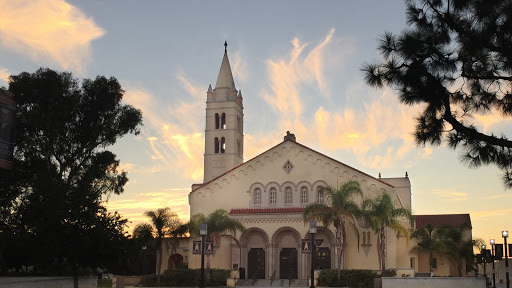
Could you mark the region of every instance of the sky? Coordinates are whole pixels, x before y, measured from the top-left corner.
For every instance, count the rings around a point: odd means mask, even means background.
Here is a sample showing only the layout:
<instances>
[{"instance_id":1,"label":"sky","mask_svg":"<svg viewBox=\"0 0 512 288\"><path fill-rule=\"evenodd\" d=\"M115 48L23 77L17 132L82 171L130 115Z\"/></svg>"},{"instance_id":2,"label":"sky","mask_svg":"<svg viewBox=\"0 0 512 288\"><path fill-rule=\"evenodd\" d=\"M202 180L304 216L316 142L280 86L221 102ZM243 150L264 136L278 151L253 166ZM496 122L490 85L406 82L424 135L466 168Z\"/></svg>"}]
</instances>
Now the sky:
<instances>
[{"instance_id":1,"label":"sky","mask_svg":"<svg viewBox=\"0 0 512 288\"><path fill-rule=\"evenodd\" d=\"M412 208L414 214L470 213L474 237L481 237L487 244L492 237L500 244L502 230L512 230L512 191L505 189L501 181L501 171L492 166L472 169L459 162L460 153L444 146L416 146L412 133L422 107L400 104L394 91L388 88L376 90L365 84L361 70L363 63L382 60L376 48L380 37L386 31L398 33L407 27L405 20L405 5L402 0L288 1L170 1L94 0L86 1L40 0L22 1L0 0L0 86L8 87L8 77L23 72L34 72L40 67L72 72L77 78L93 78L100 75L117 77L125 92L123 101L141 110L143 114L142 134L125 136L112 147L130 179L122 195L108 197L108 209L119 211L131 221L131 227L147 220L142 214L146 211L169 206L184 222L189 219L188 196L192 184L202 182L206 96L208 85L216 82L226 42L236 87L244 96L244 161L248 160L281 142L287 130L294 133L298 142L375 177L403 177L407 171L412 185ZM471 121L485 133L512 134L510 118L502 119L487 115L476 115Z\"/></svg>"}]
</instances>

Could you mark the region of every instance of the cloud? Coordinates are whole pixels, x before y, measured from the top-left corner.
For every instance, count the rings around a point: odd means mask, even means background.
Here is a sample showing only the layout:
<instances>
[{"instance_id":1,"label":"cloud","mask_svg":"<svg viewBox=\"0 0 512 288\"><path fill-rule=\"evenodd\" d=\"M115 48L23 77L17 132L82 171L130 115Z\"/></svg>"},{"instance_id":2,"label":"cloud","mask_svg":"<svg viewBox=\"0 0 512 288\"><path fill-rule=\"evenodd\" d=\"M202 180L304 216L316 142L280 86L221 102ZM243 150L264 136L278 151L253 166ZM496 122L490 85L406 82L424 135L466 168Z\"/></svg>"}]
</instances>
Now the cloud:
<instances>
[{"instance_id":1,"label":"cloud","mask_svg":"<svg viewBox=\"0 0 512 288\"><path fill-rule=\"evenodd\" d=\"M6 70L8 69L2 68L0 70L0 80L6 82L7 84L9 76L12 75Z\"/></svg>"},{"instance_id":2,"label":"cloud","mask_svg":"<svg viewBox=\"0 0 512 288\"><path fill-rule=\"evenodd\" d=\"M247 78L247 64L241 56L240 52L236 50L233 54L232 70L233 76L236 80L237 81L241 82L245 82Z\"/></svg>"},{"instance_id":3,"label":"cloud","mask_svg":"<svg viewBox=\"0 0 512 288\"><path fill-rule=\"evenodd\" d=\"M436 189L431 193L434 195L445 199L446 200L458 201L459 200L466 200L467 196L467 193L454 191L452 190L440 189Z\"/></svg>"},{"instance_id":4,"label":"cloud","mask_svg":"<svg viewBox=\"0 0 512 288\"><path fill-rule=\"evenodd\" d=\"M124 100L135 107L142 110L145 124L144 131L151 150L151 159L163 164L165 170L174 172L177 174L194 181L198 181L202 180L203 174L203 161L201 153L195 153L198 151L204 151L204 138L201 132L204 124L204 117L197 117L197 111L204 111L204 105L205 89L189 80L185 74L180 74L175 76L182 88L190 97L179 97L188 100L167 104L155 101L155 96L141 88L127 87ZM163 167L158 167L160 172Z\"/></svg>"},{"instance_id":5,"label":"cloud","mask_svg":"<svg viewBox=\"0 0 512 288\"><path fill-rule=\"evenodd\" d=\"M179 218L183 222L187 222L189 219L189 213L188 196L189 188L169 188L155 191L151 191L137 194L136 198L113 200L108 201L107 206L109 210L119 211L132 222L130 225L131 229L140 223L149 222L149 220L143 215L143 211L153 210L164 207L170 207L172 212L176 212Z\"/></svg>"},{"instance_id":6,"label":"cloud","mask_svg":"<svg viewBox=\"0 0 512 288\"><path fill-rule=\"evenodd\" d=\"M20 1L0 0L0 26L1 44L12 51L28 56L34 60L45 64L56 63L64 69L82 73L90 59L90 45L93 40L103 36L105 32L102 28L98 27L94 21L77 8L61 0L44 0Z\"/></svg>"}]
</instances>

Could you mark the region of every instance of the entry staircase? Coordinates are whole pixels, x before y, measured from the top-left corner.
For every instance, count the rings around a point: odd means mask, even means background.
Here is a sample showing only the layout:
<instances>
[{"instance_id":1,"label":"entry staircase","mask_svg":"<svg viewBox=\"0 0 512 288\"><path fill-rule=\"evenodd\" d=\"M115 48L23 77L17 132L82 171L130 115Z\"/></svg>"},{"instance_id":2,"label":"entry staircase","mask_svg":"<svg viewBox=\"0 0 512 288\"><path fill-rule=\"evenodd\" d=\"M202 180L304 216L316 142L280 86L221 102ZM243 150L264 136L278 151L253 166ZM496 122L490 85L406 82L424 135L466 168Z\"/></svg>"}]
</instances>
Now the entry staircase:
<instances>
[{"instance_id":1,"label":"entry staircase","mask_svg":"<svg viewBox=\"0 0 512 288\"><path fill-rule=\"evenodd\" d=\"M277 279L273 280L267 279L241 279L236 282L236 287L291 287L289 288L298 287L308 287L308 280L300 279Z\"/></svg>"}]
</instances>

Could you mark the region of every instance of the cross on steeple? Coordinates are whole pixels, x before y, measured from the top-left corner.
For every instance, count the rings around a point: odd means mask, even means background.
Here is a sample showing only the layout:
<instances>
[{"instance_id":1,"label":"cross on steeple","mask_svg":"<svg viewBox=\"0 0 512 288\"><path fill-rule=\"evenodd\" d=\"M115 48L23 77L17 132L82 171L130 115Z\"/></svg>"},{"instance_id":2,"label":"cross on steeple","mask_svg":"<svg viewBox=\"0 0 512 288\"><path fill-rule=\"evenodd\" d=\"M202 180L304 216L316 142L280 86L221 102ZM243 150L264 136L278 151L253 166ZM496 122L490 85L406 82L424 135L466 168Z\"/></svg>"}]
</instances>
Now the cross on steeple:
<instances>
[{"instance_id":1,"label":"cross on steeple","mask_svg":"<svg viewBox=\"0 0 512 288\"><path fill-rule=\"evenodd\" d=\"M227 45L228 45L226 40L224 44L225 48L225 52L227 53Z\"/></svg>"}]
</instances>

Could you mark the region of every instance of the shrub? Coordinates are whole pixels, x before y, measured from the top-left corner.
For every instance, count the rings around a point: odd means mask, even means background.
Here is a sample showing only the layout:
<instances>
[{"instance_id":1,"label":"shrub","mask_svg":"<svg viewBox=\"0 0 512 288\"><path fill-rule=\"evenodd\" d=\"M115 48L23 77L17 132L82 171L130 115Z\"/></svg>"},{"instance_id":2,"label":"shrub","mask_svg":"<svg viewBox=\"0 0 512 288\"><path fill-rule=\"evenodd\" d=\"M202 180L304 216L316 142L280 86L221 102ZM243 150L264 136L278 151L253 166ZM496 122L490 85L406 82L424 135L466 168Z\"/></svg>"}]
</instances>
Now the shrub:
<instances>
[{"instance_id":1,"label":"shrub","mask_svg":"<svg viewBox=\"0 0 512 288\"><path fill-rule=\"evenodd\" d=\"M199 286L200 282L200 269L170 269L165 271L160 277L160 283L161 284L157 285L157 279L156 275L150 275L142 276L140 283L141 285L146 287L163 286L167 286L174 287L178 286L182 287ZM225 286L230 273L230 271L221 269L210 269L210 282L204 284L210 286ZM207 278L205 269L205 282Z\"/></svg>"},{"instance_id":2,"label":"shrub","mask_svg":"<svg viewBox=\"0 0 512 288\"><path fill-rule=\"evenodd\" d=\"M318 281L318 286L339 287L339 286L346 287L352 287L369 288L374 286L374 278L379 278L380 276L372 270L341 270L341 283L337 283L337 270L329 270L325 269L321 270Z\"/></svg>"}]
</instances>

